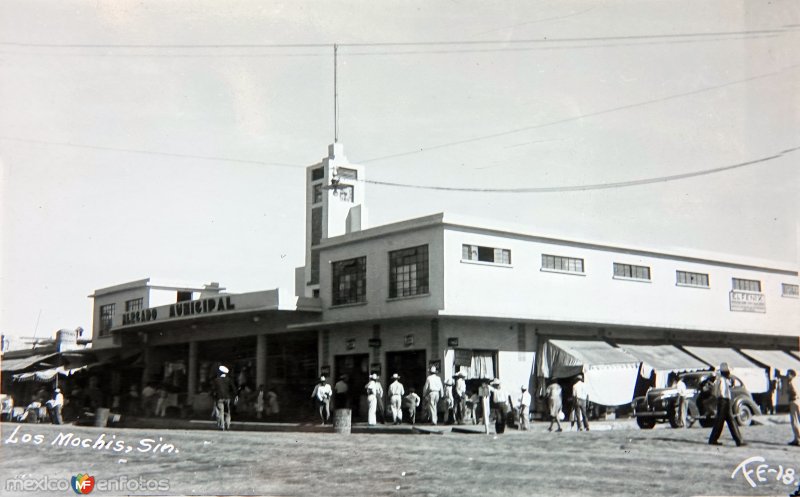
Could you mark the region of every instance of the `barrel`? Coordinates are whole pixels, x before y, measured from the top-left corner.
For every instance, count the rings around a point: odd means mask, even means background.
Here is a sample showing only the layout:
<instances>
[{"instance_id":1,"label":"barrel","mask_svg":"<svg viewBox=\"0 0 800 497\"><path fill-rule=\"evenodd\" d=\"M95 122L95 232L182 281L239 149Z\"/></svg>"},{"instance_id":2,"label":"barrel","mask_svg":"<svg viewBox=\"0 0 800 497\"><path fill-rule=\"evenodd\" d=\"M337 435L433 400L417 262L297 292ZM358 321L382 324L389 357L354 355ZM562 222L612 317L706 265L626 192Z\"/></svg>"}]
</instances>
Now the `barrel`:
<instances>
[{"instance_id":1,"label":"barrel","mask_svg":"<svg viewBox=\"0 0 800 497\"><path fill-rule=\"evenodd\" d=\"M108 421L110 409L106 408L96 408L95 415L94 426L99 427L106 427Z\"/></svg>"},{"instance_id":2,"label":"barrel","mask_svg":"<svg viewBox=\"0 0 800 497\"><path fill-rule=\"evenodd\" d=\"M336 409L334 412L334 422L333 424L335 433L344 434L351 434L351 409Z\"/></svg>"}]
</instances>

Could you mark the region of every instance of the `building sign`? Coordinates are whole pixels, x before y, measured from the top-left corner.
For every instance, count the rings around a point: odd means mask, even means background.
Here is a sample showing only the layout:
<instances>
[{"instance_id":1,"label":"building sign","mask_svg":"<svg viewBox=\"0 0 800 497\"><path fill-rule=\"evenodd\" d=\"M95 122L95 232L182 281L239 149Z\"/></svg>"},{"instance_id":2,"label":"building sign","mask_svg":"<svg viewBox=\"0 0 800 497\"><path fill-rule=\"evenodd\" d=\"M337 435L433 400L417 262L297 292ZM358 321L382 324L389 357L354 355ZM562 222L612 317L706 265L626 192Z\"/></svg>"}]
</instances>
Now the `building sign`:
<instances>
[{"instance_id":1,"label":"building sign","mask_svg":"<svg viewBox=\"0 0 800 497\"><path fill-rule=\"evenodd\" d=\"M380 348L382 343L380 338L372 338L368 340L368 346L371 347Z\"/></svg>"},{"instance_id":2,"label":"building sign","mask_svg":"<svg viewBox=\"0 0 800 497\"><path fill-rule=\"evenodd\" d=\"M404 341L404 345L407 347L415 345L414 344L414 335L412 334L407 334L409 335L405 335Z\"/></svg>"},{"instance_id":3,"label":"building sign","mask_svg":"<svg viewBox=\"0 0 800 497\"><path fill-rule=\"evenodd\" d=\"M448 347L458 347L459 343L459 341L458 337L450 337L447 339L447 343Z\"/></svg>"},{"instance_id":4,"label":"building sign","mask_svg":"<svg viewBox=\"0 0 800 497\"><path fill-rule=\"evenodd\" d=\"M766 302L765 295L761 293L757 293L737 291L732 291L729 293L730 303L730 310L733 311L743 312L764 313L766 312Z\"/></svg>"}]
</instances>

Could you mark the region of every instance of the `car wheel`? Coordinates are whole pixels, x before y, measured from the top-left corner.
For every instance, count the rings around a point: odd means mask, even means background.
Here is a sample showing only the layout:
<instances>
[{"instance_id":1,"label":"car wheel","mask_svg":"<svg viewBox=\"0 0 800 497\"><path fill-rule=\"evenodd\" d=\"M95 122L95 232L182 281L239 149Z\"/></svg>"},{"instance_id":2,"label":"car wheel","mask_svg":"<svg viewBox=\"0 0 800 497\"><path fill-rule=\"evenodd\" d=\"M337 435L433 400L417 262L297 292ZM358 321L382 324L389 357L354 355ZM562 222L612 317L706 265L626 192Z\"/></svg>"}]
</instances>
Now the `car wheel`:
<instances>
[{"instance_id":1,"label":"car wheel","mask_svg":"<svg viewBox=\"0 0 800 497\"><path fill-rule=\"evenodd\" d=\"M637 425L642 429L650 429L654 428L655 424L656 424L655 419L651 418L637 417Z\"/></svg>"},{"instance_id":2,"label":"car wheel","mask_svg":"<svg viewBox=\"0 0 800 497\"><path fill-rule=\"evenodd\" d=\"M752 423L753 412L751 408L747 405L743 403L740 403L734 414L738 425L741 426L748 426Z\"/></svg>"}]
</instances>

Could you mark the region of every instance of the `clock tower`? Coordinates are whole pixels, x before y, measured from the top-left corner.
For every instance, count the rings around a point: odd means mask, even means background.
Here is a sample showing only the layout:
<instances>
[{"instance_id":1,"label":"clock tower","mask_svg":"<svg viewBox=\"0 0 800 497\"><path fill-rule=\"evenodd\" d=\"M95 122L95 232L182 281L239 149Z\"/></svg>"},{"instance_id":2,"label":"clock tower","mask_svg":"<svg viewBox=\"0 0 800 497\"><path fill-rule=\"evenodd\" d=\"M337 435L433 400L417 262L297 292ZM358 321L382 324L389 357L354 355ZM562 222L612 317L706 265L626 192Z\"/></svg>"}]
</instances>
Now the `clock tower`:
<instances>
[{"instance_id":1,"label":"clock tower","mask_svg":"<svg viewBox=\"0 0 800 497\"><path fill-rule=\"evenodd\" d=\"M326 239L366 228L367 222L364 201L364 167L350 163L345 156L342 143L334 143L328 146L328 156L306 169L306 226L305 265L301 274L297 274L298 296L315 297L319 295L319 278L321 261L316 247Z\"/></svg>"}]
</instances>

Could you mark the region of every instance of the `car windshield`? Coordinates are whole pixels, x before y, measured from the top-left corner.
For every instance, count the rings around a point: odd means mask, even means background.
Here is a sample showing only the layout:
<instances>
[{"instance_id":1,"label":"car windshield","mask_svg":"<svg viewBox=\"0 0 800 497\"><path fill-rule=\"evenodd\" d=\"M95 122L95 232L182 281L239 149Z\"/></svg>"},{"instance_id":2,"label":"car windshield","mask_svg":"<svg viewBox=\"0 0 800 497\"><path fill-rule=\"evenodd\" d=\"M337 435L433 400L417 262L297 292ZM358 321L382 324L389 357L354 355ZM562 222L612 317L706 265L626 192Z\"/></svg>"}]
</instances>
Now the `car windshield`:
<instances>
[{"instance_id":1,"label":"car windshield","mask_svg":"<svg viewBox=\"0 0 800 497\"><path fill-rule=\"evenodd\" d=\"M706 376L707 375L685 375L682 379L685 384L687 388L691 388L696 389L700 387L702 383Z\"/></svg>"}]
</instances>

